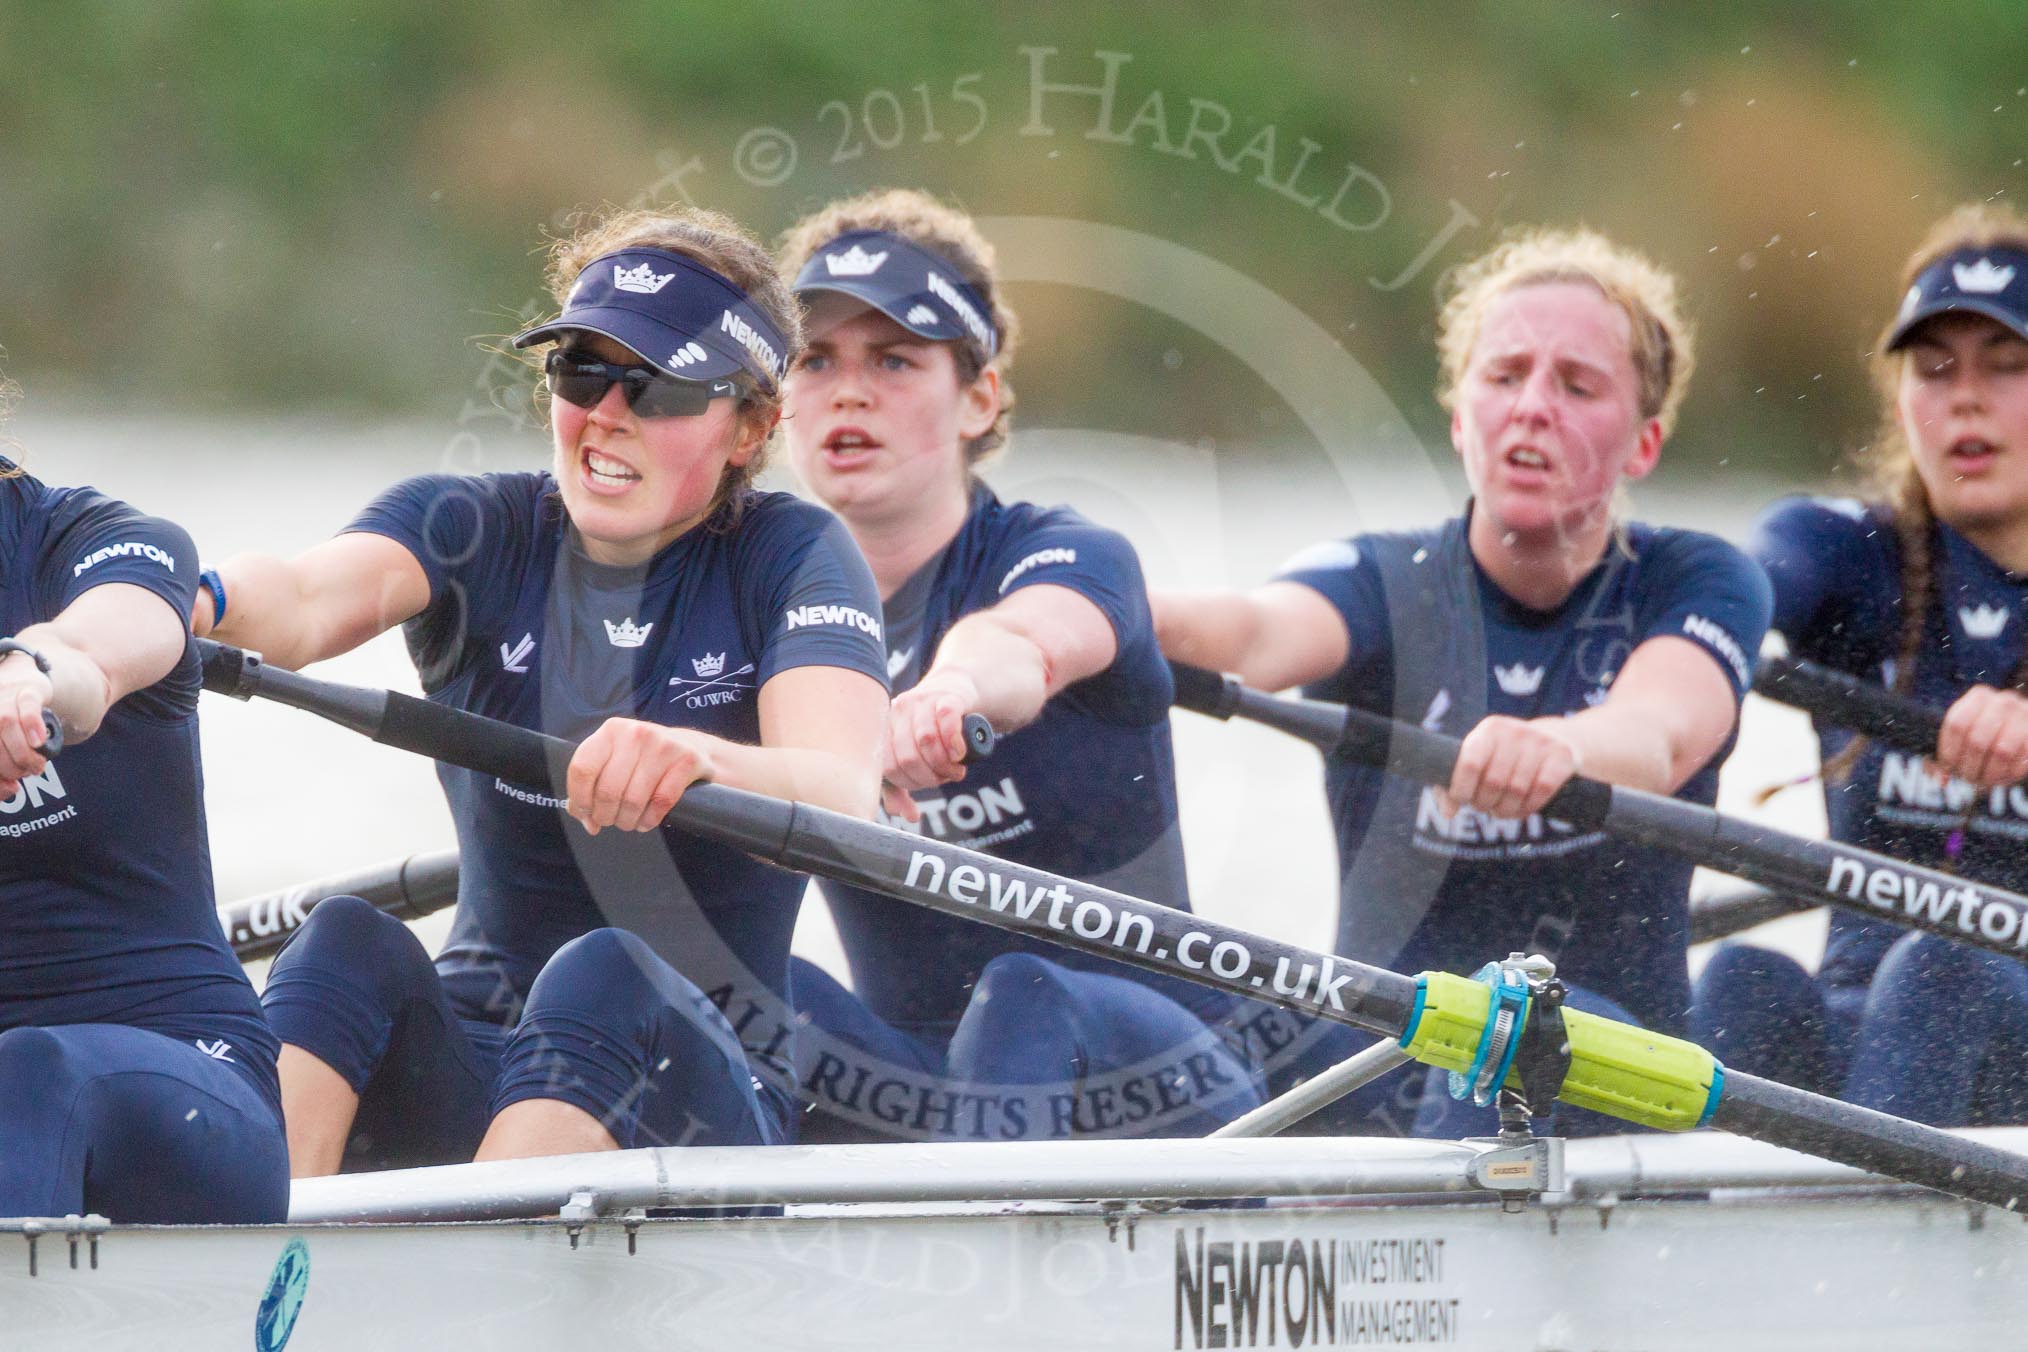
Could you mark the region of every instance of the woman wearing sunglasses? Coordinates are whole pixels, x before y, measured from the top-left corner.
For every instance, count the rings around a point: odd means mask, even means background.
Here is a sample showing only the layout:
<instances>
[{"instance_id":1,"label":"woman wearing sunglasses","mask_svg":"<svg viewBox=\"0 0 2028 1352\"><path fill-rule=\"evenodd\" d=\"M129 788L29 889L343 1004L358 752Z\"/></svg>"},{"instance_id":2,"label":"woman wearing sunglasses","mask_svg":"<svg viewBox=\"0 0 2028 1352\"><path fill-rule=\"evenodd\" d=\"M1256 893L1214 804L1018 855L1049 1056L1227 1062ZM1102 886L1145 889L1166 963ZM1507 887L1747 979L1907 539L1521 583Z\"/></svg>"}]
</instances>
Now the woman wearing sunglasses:
<instances>
[{"instance_id":1,"label":"woman wearing sunglasses","mask_svg":"<svg viewBox=\"0 0 2028 1352\"><path fill-rule=\"evenodd\" d=\"M515 338L521 348L543 343L555 458L550 472L411 478L370 504L344 533L292 559L233 559L198 601L195 624L289 668L330 657L400 623L429 698L581 742L562 784L519 784L440 765L460 841L460 901L451 936L433 965L408 930L355 899L327 902L276 960L263 999L282 1042L282 1083L293 1172L678 1143L753 1144L785 1139L793 1096L785 1032L746 1048L719 1009L738 998L781 1009L801 879L734 850L656 829L686 787L701 778L866 816L875 802L885 695L876 592L847 534L821 509L751 488L780 410L780 377L801 339L797 307L760 246L722 216L626 212L588 224L553 248L549 279L562 313Z\"/></svg>"},{"instance_id":2,"label":"woman wearing sunglasses","mask_svg":"<svg viewBox=\"0 0 2028 1352\"><path fill-rule=\"evenodd\" d=\"M811 341L787 378L789 450L801 478L849 526L881 585L893 702L883 773L902 790L889 803L927 835L1188 909L1168 717L1173 685L1154 640L1139 563L1129 543L1068 509L1001 501L974 472L1008 438L1015 318L996 282L993 249L967 214L916 191L887 191L832 204L789 231L782 265L810 306ZM797 1047L815 1131L858 1137L1006 1139L1064 1136L1201 1135L1260 1101L1251 1060L1207 1026L1232 1012L1225 996L827 883L822 888L843 940L855 990L798 960L796 1004L812 1021ZM961 718L976 710L1006 734L987 761L965 766Z\"/></svg>"},{"instance_id":3,"label":"woman wearing sunglasses","mask_svg":"<svg viewBox=\"0 0 2028 1352\"><path fill-rule=\"evenodd\" d=\"M287 1213L288 1177L275 1065L278 1045L218 925L208 859L197 729L199 665L182 620L193 600L196 554L185 531L87 488L50 488L3 459L0 463L0 651L0 1216L44 1216L96 1212L121 1222L281 1222ZM67 745L51 758L44 715L57 718Z\"/></svg>"}]
</instances>

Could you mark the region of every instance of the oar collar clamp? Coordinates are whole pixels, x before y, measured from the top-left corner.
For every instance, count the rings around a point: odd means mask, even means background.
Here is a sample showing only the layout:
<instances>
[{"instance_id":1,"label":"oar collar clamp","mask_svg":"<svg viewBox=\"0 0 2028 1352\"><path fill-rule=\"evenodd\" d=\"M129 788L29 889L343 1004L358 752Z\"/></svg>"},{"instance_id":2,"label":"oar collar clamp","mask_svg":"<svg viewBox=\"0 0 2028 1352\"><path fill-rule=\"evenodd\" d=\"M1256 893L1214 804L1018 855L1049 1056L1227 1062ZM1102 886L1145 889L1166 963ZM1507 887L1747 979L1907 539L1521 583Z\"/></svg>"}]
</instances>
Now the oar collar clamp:
<instances>
[{"instance_id":1,"label":"oar collar clamp","mask_svg":"<svg viewBox=\"0 0 2028 1352\"><path fill-rule=\"evenodd\" d=\"M1492 989L1492 999L1472 1063L1463 1071L1450 1071L1448 1083L1451 1096L1459 1101L1468 1098L1480 1107L1491 1105L1512 1068L1522 1042L1522 1031L1528 1022L1531 988L1527 973L1511 962L1506 964L1489 961L1472 978Z\"/></svg>"}]
</instances>

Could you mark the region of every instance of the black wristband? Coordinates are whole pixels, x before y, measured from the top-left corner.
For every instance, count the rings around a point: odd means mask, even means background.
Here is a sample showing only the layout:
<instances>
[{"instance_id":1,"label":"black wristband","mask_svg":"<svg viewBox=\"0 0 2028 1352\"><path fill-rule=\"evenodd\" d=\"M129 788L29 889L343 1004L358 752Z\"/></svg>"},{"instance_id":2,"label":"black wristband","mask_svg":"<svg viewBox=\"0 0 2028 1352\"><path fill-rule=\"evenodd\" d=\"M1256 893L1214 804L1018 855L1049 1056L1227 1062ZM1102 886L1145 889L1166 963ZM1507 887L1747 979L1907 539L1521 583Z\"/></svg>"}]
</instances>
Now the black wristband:
<instances>
[{"instance_id":1,"label":"black wristband","mask_svg":"<svg viewBox=\"0 0 2028 1352\"><path fill-rule=\"evenodd\" d=\"M50 661L39 651L11 637L0 638L0 656L12 652L18 652L28 656L43 675L48 676L52 670Z\"/></svg>"}]
</instances>

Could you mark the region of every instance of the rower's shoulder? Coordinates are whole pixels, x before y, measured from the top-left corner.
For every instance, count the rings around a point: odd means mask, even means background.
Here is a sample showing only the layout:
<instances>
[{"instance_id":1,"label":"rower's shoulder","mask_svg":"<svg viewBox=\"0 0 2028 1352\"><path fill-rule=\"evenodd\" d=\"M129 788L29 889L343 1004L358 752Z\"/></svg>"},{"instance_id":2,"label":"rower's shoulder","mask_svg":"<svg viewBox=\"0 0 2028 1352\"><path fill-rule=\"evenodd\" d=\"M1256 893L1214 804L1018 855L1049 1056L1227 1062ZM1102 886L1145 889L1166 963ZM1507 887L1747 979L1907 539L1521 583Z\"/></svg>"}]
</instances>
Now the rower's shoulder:
<instances>
[{"instance_id":1,"label":"rower's shoulder","mask_svg":"<svg viewBox=\"0 0 2028 1352\"><path fill-rule=\"evenodd\" d=\"M1009 502L990 495L978 509L978 518L989 536L996 540L1019 537L1046 530L1090 531L1124 539L1120 532L1094 521L1075 508L1064 504L1043 504L1019 500Z\"/></svg>"},{"instance_id":2,"label":"rower's shoulder","mask_svg":"<svg viewBox=\"0 0 2028 1352\"><path fill-rule=\"evenodd\" d=\"M1433 557L1441 541L1446 526L1439 525L1395 531L1371 531L1317 541L1302 547L1286 558L1273 572L1276 580L1301 580L1305 575L1349 573L1374 570L1381 555L1392 552L1417 563Z\"/></svg>"},{"instance_id":3,"label":"rower's shoulder","mask_svg":"<svg viewBox=\"0 0 2028 1352\"><path fill-rule=\"evenodd\" d=\"M737 516L729 528L717 528L729 541L750 550L805 546L818 539L850 539L837 515L825 508L789 492L753 490L748 492L739 505Z\"/></svg>"},{"instance_id":4,"label":"rower's shoulder","mask_svg":"<svg viewBox=\"0 0 2028 1352\"><path fill-rule=\"evenodd\" d=\"M1750 530L1745 550L1781 584L1800 571L1841 579L1845 587L1873 588L1884 578L1899 580L1900 544L1895 516L1887 504L1840 496L1796 494L1778 499L1762 511Z\"/></svg>"},{"instance_id":5,"label":"rower's shoulder","mask_svg":"<svg viewBox=\"0 0 2028 1352\"><path fill-rule=\"evenodd\" d=\"M40 530L42 541L53 542L116 533L130 533L180 556L195 553L188 533L180 524L88 485L53 487L23 475L6 478L0 501L10 531L31 523Z\"/></svg>"},{"instance_id":6,"label":"rower's shoulder","mask_svg":"<svg viewBox=\"0 0 2028 1352\"><path fill-rule=\"evenodd\" d=\"M1818 494L1790 494L1776 500L1763 509L1754 523L1753 539L1784 538L1868 541L1891 541L1894 534L1894 516L1888 505L1849 496Z\"/></svg>"}]
</instances>

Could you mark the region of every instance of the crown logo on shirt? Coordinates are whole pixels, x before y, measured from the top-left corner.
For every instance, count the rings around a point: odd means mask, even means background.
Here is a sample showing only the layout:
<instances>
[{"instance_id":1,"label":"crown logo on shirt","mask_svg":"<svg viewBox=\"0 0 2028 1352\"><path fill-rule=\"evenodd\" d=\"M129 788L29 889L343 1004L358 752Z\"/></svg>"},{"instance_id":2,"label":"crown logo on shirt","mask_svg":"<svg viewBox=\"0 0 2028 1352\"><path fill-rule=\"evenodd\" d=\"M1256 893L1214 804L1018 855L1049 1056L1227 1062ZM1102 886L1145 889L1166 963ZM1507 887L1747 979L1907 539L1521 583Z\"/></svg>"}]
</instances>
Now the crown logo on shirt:
<instances>
[{"instance_id":1,"label":"crown logo on shirt","mask_svg":"<svg viewBox=\"0 0 2028 1352\"><path fill-rule=\"evenodd\" d=\"M889 252L870 253L856 243L845 251L826 256L825 263L829 274L833 276L867 276L877 271L885 262Z\"/></svg>"},{"instance_id":2,"label":"crown logo on shirt","mask_svg":"<svg viewBox=\"0 0 2028 1352\"><path fill-rule=\"evenodd\" d=\"M1966 634L1975 639L1996 639L2005 629L2011 617L2006 609L1983 603L1976 607L1959 607L1959 618Z\"/></svg>"},{"instance_id":3,"label":"crown logo on shirt","mask_svg":"<svg viewBox=\"0 0 2028 1352\"><path fill-rule=\"evenodd\" d=\"M656 274L645 260L638 267L631 269L621 268L618 264L614 264L614 284L620 291L644 294L657 294L676 275L673 271L666 274Z\"/></svg>"},{"instance_id":4,"label":"crown logo on shirt","mask_svg":"<svg viewBox=\"0 0 2028 1352\"><path fill-rule=\"evenodd\" d=\"M629 616L616 625L610 620L602 621L612 646L625 649L639 648L645 643L654 626L652 622L637 627Z\"/></svg>"},{"instance_id":5,"label":"crown logo on shirt","mask_svg":"<svg viewBox=\"0 0 2028 1352\"><path fill-rule=\"evenodd\" d=\"M1955 264L1951 273L1959 290L1966 293L1996 293L2005 289L2013 280L2016 270L2013 266L1996 267L1990 259L1982 257L1973 264Z\"/></svg>"},{"instance_id":6,"label":"crown logo on shirt","mask_svg":"<svg viewBox=\"0 0 2028 1352\"><path fill-rule=\"evenodd\" d=\"M707 654L700 658L692 659L692 665L698 678L703 679L711 679L720 676L724 671L727 653Z\"/></svg>"},{"instance_id":7,"label":"crown logo on shirt","mask_svg":"<svg viewBox=\"0 0 2028 1352\"><path fill-rule=\"evenodd\" d=\"M1505 693L1515 696L1527 696L1535 694L1539 689L1545 673L1544 667L1526 667L1518 662L1509 667L1494 666L1493 671L1499 686Z\"/></svg>"}]
</instances>

